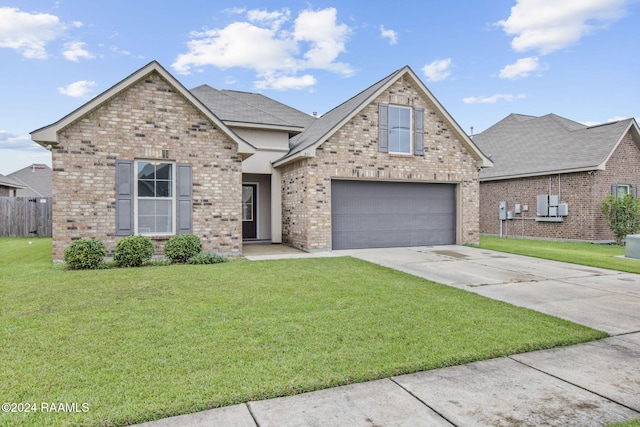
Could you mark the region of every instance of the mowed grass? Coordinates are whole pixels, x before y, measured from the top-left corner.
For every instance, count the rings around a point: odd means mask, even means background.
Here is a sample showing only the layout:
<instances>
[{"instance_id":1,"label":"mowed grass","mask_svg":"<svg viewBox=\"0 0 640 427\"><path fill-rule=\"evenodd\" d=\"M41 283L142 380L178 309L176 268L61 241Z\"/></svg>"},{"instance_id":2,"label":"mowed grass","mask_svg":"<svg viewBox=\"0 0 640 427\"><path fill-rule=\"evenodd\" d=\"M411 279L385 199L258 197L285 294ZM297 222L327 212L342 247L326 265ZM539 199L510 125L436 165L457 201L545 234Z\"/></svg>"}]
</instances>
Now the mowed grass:
<instances>
[{"instance_id":1,"label":"mowed grass","mask_svg":"<svg viewBox=\"0 0 640 427\"><path fill-rule=\"evenodd\" d=\"M619 258L624 255L625 250L623 246L608 244L596 244L585 242L535 240L512 238L501 238L494 236L481 236L480 243L481 248L565 262L640 274L640 260Z\"/></svg>"},{"instance_id":2,"label":"mowed grass","mask_svg":"<svg viewBox=\"0 0 640 427\"><path fill-rule=\"evenodd\" d=\"M603 338L605 333L348 257L265 261L239 261L214 265L184 265L91 271L68 271L50 263L51 239L0 239L0 401L36 404L38 411L26 414L0 412L0 425L73 425L106 426L130 424L232 404L287 395L512 354ZM87 403L88 412L42 412L42 403L75 403L79 411Z\"/></svg>"}]
</instances>

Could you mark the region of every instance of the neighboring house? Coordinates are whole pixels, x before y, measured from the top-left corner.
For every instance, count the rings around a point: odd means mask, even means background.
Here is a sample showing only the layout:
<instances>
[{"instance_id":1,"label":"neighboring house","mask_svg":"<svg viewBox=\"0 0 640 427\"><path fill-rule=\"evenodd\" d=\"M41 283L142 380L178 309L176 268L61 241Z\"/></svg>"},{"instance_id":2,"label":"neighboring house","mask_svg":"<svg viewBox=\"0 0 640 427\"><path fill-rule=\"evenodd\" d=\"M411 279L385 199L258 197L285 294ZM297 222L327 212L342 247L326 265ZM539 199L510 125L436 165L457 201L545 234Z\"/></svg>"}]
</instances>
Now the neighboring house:
<instances>
[{"instance_id":1,"label":"neighboring house","mask_svg":"<svg viewBox=\"0 0 640 427\"><path fill-rule=\"evenodd\" d=\"M32 164L32 165L19 170L8 175L8 177L12 179L24 187L17 190L17 197L52 197L52 169L48 166L44 164Z\"/></svg>"},{"instance_id":2,"label":"neighboring house","mask_svg":"<svg viewBox=\"0 0 640 427\"><path fill-rule=\"evenodd\" d=\"M23 188L19 183L9 177L0 174L0 197L16 197L17 191Z\"/></svg>"},{"instance_id":3,"label":"neighboring house","mask_svg":"<svg viewBox=\"0 0 640 427\"><path fill-rule=\"evenodd\" d=\"M158 253L169 236L181 233L193 233L201 238L205 251L241 253L243 241L258 240L287 243L308 251L348 248L465 243L479 242L479 170L492 164L459 127L409 67L404 67L317 119L259 94L217 90L205 85L188 91L155 60L56 123L32 132L32 139L42 145L52 145L53 177L53 257L61 260L65 248L76 238L91 237L102 239L111 252L122 235L147 234L154 240Z\"/></svg>"},{"instance_id":4,"label":"neighboring house","mask_svg":"<svg viewBox=\"0 0 640 427\"><path fill-rule=\"evenodd\" d=\"M640 183L640 131L634 118L595 126L588 126L551 114L539 117L511 114L485 131L474 136L473 140L494 163L494 167L481 171L480 200L480 233L498 235L502 227L503 235L595 241L607 241L615 239L600 208L602 200L612 193L619 196L629 193L637 197L637 187ZM500 220L500 202L507 202L503 214L506 220Z\"/></svg>"}]
</instances>

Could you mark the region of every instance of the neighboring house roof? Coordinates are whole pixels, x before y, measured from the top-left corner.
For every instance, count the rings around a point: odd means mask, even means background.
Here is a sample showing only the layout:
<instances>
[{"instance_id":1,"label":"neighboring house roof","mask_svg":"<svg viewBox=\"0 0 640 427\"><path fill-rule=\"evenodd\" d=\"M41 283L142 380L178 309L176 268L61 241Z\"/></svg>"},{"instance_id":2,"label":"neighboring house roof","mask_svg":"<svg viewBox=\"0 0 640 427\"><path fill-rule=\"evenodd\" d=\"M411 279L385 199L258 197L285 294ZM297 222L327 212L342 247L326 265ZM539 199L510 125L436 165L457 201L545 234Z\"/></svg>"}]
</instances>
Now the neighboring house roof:
<instances>
[{"instance_id":1,"label":"neighboring house roof","mask_svg":"<svg viewBox=\"0 0 640 427\"><path fill-rule=\"evenodd\" d=\"M306 126L315 121L314 117L260 94L227 90L218 90L207 85L202 85L190 90L194 95L215 114L229 126L252 127L263 129L268 128L291 131L300 133Z\"/></svg>"},{"instance_id":2,"label":"neighboring house roof","mask_svg":"<svg viewBox=\"0 0 640 427\"><path fill-rule=\"evenodd\" d=\"M539 117L516 114L511 114L483 132L474 136L473 140L481 150L489 156L494 163L494 168L482 170L480 176L481 180L492 180L594 170L604 170L606 163L625 135L630 131L635 135L636 144L640 144L640 131L634 119L628 119L596 126L589 126L552 114Z\"/></svg>"},{"instance_id":3,"label":"neighboring house roof","mask_svg":"<svg viewBox=\"0 0 640 427\"><path fill-rule=\"evenodd\" d=\"M24 187L16 192L18 197L52 197L52 170L48 165L42 164L33 164L8 175L9 176Z\"/></svg>"},{"instance_id":4,"label":"neighboring house roof","mask_svg":"<svg viewBox=\"0 0 640 427\"><path fill-rule=\"evenodd\" d=\"M286 156L275 162L273 166L281 166L299 158L311 157L315 156L315 149L328 139L345 124L386 90L403 75L408 75L415 81L426 96L443 115L452 127L452 131L457 134L459 139L467 148L477 161L479 167L491 167L491 161L484 155L427 88L409 66L405 66L386 77L330 111L323 115L308 126L301 134L297 135L290 140L290 151Z\"/></svg>"},{"instance_id":5,"label":"neighboring house roof","mask_svg":"<svg viewBox=\"0 0 640 427\"><path fill-rule=\"evenodd\" d=\"M254 154L256 150L252 145L243 139L234 132L204 104L193 94L189 91L155 60L143 67L98 96L53 124L36 130L31 132L32 140L45 147L51 144L57 144L57 133L72 123L79 119L139 81L151 73L156 72L166 80L183 96L190 102L205 116L214 123L234 141L238 144L238 153L246 155Z\"/></svg>"},{"instance_id":6,"label":"neighboring house roof","mask_svg":"<svg viewBox=\"0 0 640 427\"><path fill-rule=\"evenodd\" d=\"M25 188L13 179L4 175L0 174L0 187L5 187L13 189L20 189Z\"/></svg>"}]
</instances>

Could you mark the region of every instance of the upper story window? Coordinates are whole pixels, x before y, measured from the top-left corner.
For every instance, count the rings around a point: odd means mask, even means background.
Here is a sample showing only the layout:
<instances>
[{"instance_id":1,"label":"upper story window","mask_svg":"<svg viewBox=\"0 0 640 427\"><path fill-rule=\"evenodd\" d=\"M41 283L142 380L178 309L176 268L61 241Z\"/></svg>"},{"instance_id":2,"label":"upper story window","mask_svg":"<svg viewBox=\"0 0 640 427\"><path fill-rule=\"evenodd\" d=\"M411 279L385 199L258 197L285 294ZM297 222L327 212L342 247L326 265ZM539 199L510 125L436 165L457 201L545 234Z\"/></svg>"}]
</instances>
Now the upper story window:
<instances>
[{"instance_id":1,"label":"upper story window","mask_svg":"<svg viewBox=\"0 0 640 427\"><path fill-rule=\"evenodd\" d=\"M411 108L394 106L389 106L389 153L400 153L411 154L412 139L411 137L412 131Z\"/></svg>"},{"instance_id":2,"label":"upper story window","mask_svg":"<svg viewBox=\"0 0 640 427\"><path fill-rule=\"evenodd\" d=\"M173 163L142 161L137 161L137 192L136 196L137 208L137 231L141 234L161 235L174 233L174 181L174 167Z\"/></svg>"},{"instance_id":3,"label":"upper story window","mask_svg":"<svg viewBox=\"0 0 640 427\"><path fill-rule=\"evenodd\" d=\"M400 106L380 103L378 113L379 136L378 147L378 151L383 152L399 154L413 154L417 156L424 156L424 109L407 106Z\"/></svg>"}]
</instances>

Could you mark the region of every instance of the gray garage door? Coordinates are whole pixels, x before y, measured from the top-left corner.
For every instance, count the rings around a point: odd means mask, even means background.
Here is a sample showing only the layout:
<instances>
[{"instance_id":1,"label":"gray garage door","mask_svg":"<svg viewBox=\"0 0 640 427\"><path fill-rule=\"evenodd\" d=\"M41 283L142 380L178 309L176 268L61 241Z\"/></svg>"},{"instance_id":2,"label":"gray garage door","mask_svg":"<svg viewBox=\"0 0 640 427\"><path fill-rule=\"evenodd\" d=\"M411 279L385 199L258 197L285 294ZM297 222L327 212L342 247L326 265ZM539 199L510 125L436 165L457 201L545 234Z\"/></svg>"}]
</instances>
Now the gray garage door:
<instances>
[{"instance_id":1,"label":"gray garage door","mask_svg":"<svg viewBox=\"0 0 640 427\"><path fill-rule=\"evenodd\" d=\"M455 185L443 184L405 183L365 181L347 181L333 180L332 185L332 249L346 249L411 246L456 244L456 218Z\"/></svg>"}]
</instances>

